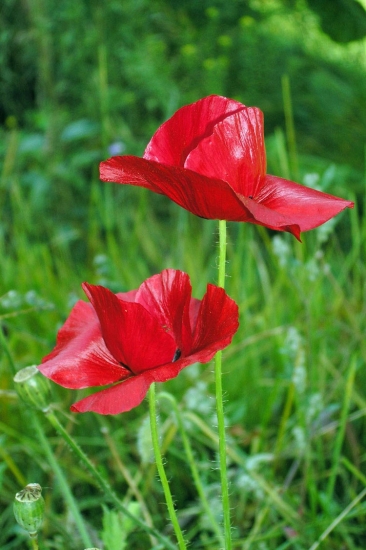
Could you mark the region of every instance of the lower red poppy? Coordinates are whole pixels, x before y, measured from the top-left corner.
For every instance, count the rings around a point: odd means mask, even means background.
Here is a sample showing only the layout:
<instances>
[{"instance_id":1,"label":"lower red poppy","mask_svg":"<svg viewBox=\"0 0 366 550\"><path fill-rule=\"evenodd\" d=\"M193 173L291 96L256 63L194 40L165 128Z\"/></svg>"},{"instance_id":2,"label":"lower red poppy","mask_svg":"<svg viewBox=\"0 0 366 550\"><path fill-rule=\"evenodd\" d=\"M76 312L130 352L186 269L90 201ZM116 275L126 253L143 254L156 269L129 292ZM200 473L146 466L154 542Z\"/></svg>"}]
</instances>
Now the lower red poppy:
<instances>
[{"instance_id":1,"label":"lower red poppy","mask_svg":"<svg viewBox=\"0 0 366 550\"><path fill-rule=\"evenodd\" d=\"M114 294L106 288L85 283L82 286L90 302L78 301L58 334L55 349L45 357L38 368L47 377L63 387L78 389L96 386L109 386L72 405L71 410L75 412L93 411L102 414L118 414L138 406L144 398L150 385L154 382L163 382L176 377L183 368L195 362L208 362L219 351L229 344L238 327L238 307L222 288L209 284L202 301L191 297L192 290L188 274L172 269L168 269L147 279L137 290L125 293Z\"/></svg>"}]
</instances>

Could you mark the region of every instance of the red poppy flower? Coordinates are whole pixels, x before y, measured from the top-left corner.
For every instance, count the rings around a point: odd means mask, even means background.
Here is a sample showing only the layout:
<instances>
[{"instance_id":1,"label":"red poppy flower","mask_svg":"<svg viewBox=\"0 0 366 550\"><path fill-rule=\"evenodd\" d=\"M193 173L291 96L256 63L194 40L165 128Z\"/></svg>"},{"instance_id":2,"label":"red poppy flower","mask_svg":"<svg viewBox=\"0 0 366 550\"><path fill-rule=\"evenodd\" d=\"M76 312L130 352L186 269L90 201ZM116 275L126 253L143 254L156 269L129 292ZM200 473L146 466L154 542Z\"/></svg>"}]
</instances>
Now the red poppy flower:
<instances>
[{"instance_id":1,"label":"red poppy flower","mask_svg":"<svg viewBox=\"0 0 366 550\"><path fill-rule=\"evenodd\" d=\"M176 377L183 368L195 362L208 362L219 351L229 344L238 327L238 307L222 288L209 284L202 302L191 297L191 285L188 275L180 271L169 269L148 279L136 290L116 295L106 288L85 283L81 286L91 302L78 301L58 334L56 347L42 362L38 368L47 377L64 387L77 389L95 386L110 386L72 405L71 409L75 412L93 411L102 414L116 414L127 411L139 405L144 398L150 385L154 382L163 382Z\"/></svg>"},{"instance_id":2,"label":"red poppy flower","mask_svg":"<svg viewBox=\"0 0 366 550\"><path fill-rule=\"evenodd\" d=\"M224 97L212 95L180 109L156 131L146 149L143 158L132 156L115 156L100 164L100 180L140 186L165 195L182 207L203 218L254 223L275 230L292 232L300 241L300 233L317 227L348 207L353 207L353 203L312 189L285 179L266 174L266 156L264 142L263 115L259 108L245 106L238 102Z\"/></svg>"}]
</instances>

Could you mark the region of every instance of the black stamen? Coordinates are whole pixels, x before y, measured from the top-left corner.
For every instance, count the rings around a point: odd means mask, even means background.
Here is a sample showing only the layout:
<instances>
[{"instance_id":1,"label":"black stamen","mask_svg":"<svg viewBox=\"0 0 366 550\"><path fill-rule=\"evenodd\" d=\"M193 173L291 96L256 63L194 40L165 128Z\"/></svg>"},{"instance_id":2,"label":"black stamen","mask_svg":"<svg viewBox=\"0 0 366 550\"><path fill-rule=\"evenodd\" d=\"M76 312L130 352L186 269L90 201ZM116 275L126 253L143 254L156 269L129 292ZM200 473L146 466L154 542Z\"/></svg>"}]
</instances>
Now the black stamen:
<instances>
[{"instance_id":1,"label":"black stamen","mask_svg":"<svg viewBox=\"0 0 366 550\"><path fill-rule=\"evenodd\" d=\"M125 364L121 362L120 361L120 365L130 372L132 375L132 370Z\"/></svg>"},{"instance_id":2,"label":"black stamen","mask_svg":"<svg viewBox=\"0 0 366 550\"><path fill-rule=\"evenodd\" d=\"M181 355L181 351L178 347L177 350L176 350L173 358L172 361L173 362L177 361L180 357Z\"/></svg>"}]
</instances>

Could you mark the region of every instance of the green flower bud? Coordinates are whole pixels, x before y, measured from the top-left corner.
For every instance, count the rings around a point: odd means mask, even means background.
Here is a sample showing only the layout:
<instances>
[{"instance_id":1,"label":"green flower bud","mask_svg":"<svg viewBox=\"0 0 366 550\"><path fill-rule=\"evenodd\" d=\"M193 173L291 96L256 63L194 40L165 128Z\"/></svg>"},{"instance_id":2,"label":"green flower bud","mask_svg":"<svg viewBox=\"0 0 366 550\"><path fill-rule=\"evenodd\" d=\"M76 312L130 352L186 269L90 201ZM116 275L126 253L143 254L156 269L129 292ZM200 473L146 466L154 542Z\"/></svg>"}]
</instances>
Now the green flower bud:
<instances>
[{"instance_id":1,"label":"green flower bud","mask_svg":"<svg viewBox=\"0 0 366 550\"><path fill-rule=\"evenodd\" d=\"M18 394L24 402L28 404L32 407L45 412L49 409L51 398L51 394L50 385L48 379L41 374L35 365L21 369L14 377L14 380Z\"/></svg>"},{"instance_id":2,"label":"green flower bud","mask_svg":"<svg viewBox=\"0 0 366 550\"><path fill-rule=\"evenodd\" d=\"M45 505L44 500L41 494L42 490L41 486L36 483L29 484L22 490L16 494L13 506L14 515L17 523L27 531L31 537L36 537L43 520L44 510Z\"/></svg>"}]
</instances>

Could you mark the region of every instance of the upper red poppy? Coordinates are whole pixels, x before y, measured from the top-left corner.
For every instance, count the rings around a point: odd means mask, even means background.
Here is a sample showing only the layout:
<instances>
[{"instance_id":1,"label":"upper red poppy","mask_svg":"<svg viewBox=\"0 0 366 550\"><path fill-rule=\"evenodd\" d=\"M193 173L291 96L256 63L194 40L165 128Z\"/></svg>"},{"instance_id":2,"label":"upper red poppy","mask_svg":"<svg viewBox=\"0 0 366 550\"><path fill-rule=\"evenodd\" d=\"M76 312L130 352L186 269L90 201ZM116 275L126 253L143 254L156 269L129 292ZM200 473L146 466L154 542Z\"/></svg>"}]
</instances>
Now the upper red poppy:
<instances>
[{"instance_id":1,"label":"upper red poppy","mask_svg":"<svg viewBox=\"0 0 366 550\"><path fill-rule=\"evenodd\" d=\"M152 191L165 195L182 207L203 218L255 223L275 230L291 232L300 240L300 233L317 227L348 207L352 208L354 203L275 176L266 175L266 157L264 141L263 115L259 108L245 106L238 102L224 97L212 95L180 109L156 131L146 149L143 158L132 156L115 156L100 164L100 180L146 187Z\"/></svg>"},{"instance_id":2,"label":"upper red poppy","mask_svg":"<svg viewBox=\"0 0 366 550\"><path fill-rule=\"evenodd\" d=\"M75 412L93 411L102 414L117 414L130 410L141 403L150 385L154 382L163 382L176 377L183 368L195 362L208 362L219 351L229 344L238 327L238 307L222 288L209 284L205 295L201 301L191 297L191 286L189 276L185 273L168 268L160 274L150 277L136 290L116 295L106 288L85 283L81 286L91 302L78 301L58 334L56 347L42 362L38 368L47 377L64 387L77 389L95 386L112 385L72 405L71 409Z\"/></svg>"}]
</instances>

